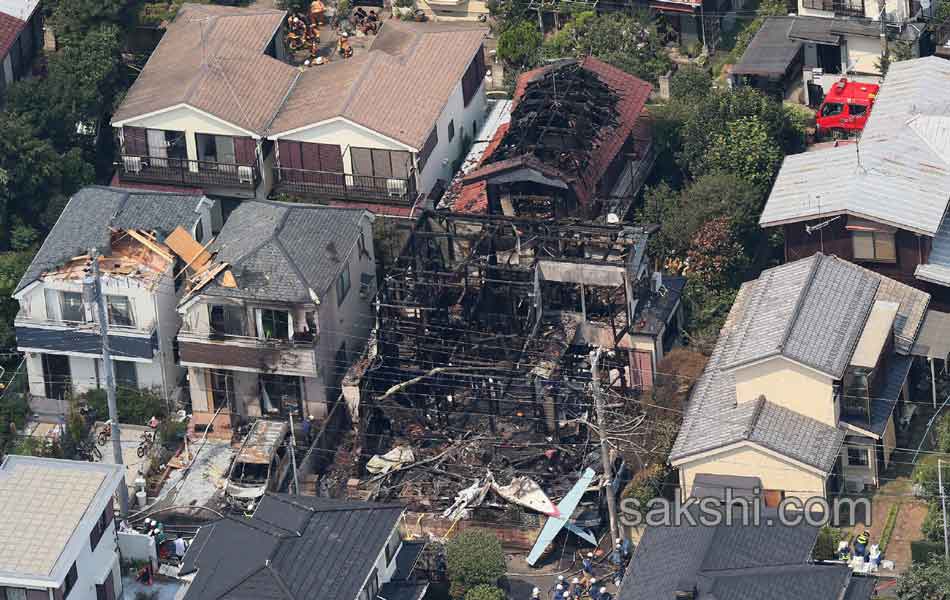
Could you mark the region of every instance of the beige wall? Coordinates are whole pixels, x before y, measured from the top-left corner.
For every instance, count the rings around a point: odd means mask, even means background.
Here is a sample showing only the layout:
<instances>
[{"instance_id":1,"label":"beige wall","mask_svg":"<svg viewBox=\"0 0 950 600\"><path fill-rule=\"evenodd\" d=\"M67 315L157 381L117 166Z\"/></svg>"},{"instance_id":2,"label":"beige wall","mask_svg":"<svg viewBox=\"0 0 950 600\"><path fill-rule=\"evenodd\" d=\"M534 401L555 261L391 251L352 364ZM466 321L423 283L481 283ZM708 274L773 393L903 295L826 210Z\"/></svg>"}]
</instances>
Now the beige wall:
<instances>
[{"instance_id":1,"label":"beige wall","mask_svg":"<svg viewBox=\"0 0 950 600\"><path fill-rule=\"evenodd\" d=\"M698 474L728 475L760 478L764 489L785 491L786 497L797 497L804 501L813 496L825 497L825 485L824 478L805 468L792 462L783 460L765 451L753 446L742 446L725 450L715 455L690 461L679 466L681 473L680 477L685 497L691 495L694 478Z\"/></svg>"},{"instance_id":2,"label":"beige wall","mask_svg":"<svg viewBox=\"0 0 950 600\"><path fill-rule=\"evenodd\" d=\"M832 379L781 357L776 357L767 361L735 369L736 389L738 402L752 401L763 395L770 402L810 417L832 426L837 426L837 412L834 404Z\"/></svg>"},{"instance_id":3,"label":"beige wall","mask_svg":"<svg viewBox=\"0 0 950 600\"><path fill-rule=\"evenodd\" d=\"M879 75L880 71L876 65L881 55L881 43L879 39L861 36L848 36L846 39L849 72Z\"/></svg>"},{"instance_id":4,"label":"beige wall","mask_svg":"<svg viewBox=\"0 0 950 600\"><path fill-rule=\"evenodd\" d=\"M247 132L207 116L186 106L182 106L168 111L124 122L125 125L150 129L159 129L185 132L188 159L197 161L198 155L194 133L201 133L232 136L248 136Z\"/></svg>"}]
</instances>

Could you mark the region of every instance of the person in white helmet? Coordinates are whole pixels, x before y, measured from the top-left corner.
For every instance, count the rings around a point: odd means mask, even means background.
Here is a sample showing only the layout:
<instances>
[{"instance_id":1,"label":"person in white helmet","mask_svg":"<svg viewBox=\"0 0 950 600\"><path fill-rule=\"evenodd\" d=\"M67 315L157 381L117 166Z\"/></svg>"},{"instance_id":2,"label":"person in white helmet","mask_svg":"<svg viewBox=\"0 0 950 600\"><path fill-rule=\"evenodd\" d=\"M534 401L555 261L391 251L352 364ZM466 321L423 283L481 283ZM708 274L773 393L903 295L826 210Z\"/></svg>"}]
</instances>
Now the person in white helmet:
<instances>
[{"instance_id":1,"label":"person in white helmet","mask_svg":"<svg viewBox=\"0 0 950 600\"><path fill-rule=\"evenodd\" d=\"M554 593L551 600L566 600L564 596L564 586L560 583L556 585Z\"/></svg>"},{"instance_id":2,"label":"person in white helmet","mask_svg":"<svg viewBox=\"0 0 950 600\"><path fill-rule=\"evenodd\" d=\"M535 587L534 587L531 594L531 600L541 600L541 593L539 588Z\"/></svg>"},{"instance_id":3,"label":"person in white helmet","mask_svg":"<svg viewBox=\"0 0 950 600\"><path fill-rule=\"evenodd\" d=\"M556 589L558 585L564 586L565 583L563 575L558 575L555 584L550 588L549 592L549 596L553 596Z\"/></svg>"},{"instance_id":4,"label":"person in white helmet","mask_svg":"<svg viewBox=\"0 0 950 600\"><path fill-rule=\"evenodd\" d=\"M571 582L570 595L571 600L580 600L583 594L583 588L578 578L574 577Z\"/></svg>"}]
</instances>

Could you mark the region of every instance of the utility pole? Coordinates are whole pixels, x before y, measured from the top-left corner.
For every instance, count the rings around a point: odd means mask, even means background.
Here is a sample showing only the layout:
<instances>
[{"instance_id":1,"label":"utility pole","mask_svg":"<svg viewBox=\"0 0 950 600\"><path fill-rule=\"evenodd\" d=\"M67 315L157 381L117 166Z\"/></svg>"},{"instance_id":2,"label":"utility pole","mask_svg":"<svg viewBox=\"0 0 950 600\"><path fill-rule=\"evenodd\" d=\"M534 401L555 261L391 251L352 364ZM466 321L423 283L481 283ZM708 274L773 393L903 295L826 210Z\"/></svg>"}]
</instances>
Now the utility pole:
<instances>
[{"instance_id":1,"label":"utility pole","mask_svg":"<svg viewBox=\"0 0 950 600\"><path fill-rule=\"evenodd\" d=\"M945 559L950 560L950 544L948 544L948 527L947 518L946 497L943 486L942 479L942 460L938 458L938 483L942 506L943 528L944 535Z\"/></svg>"},{"instance_id":2,"label":"utility pole","mask_svg":"<svg viewBox=\"0 0 950 600\"><path fill-rule=\"evenodd\" d=\"M290 449L294 483L295 494L300 496L300 493L295 452L296 446L293 417L293 412L288 412L290 428L291 440L291 445Z\"/></svg>"},{"instance_id":3,"label":"utility pole","mask_svg":"<svg viewBox=\"0 0 950 600\"><path fill-rule=\"evenodd\" d=\"M617 542L624 539L622 528L618 525L616 501L613 491L613 476L605 425L606 421L603 395L600 388L600 374L599 363L603 348L598 347L590 353L592 380L592 388L598 425L598 435L600 442L601 454L605 480L608 510L612 545L612 549L616 547Z\"/></svg>"},{"instance_id":4,"label":"utility pole","mask_svg":"<svg viewBox=\"0 0 950 600\"><path fill-rule=\"evenodd\" d=\"M881 44L882 60L886 60L888 55L888 46L886 30L886 0L878 0L880 27L880 40Z\"/></svg>"},{"instance_id":5,"label":"utility pole","mask_svg":"<svg viewBox=\"0 0 950 600\"><path fill-rule=\"evenodd\" d=\"M122 451L113 364L111 357L108 333L108 322L105 297L102 291L99 262L99 253L94 247L90 252L92 267L92 275L84 280L84 288L90 290L92 299L96 304L102 348L102 361L105 377L113 450L114 464L122 466L123 479L119 489L119 495L121 514L125 518L129 513L129 500Z\"/></svg>"}]
</instances>

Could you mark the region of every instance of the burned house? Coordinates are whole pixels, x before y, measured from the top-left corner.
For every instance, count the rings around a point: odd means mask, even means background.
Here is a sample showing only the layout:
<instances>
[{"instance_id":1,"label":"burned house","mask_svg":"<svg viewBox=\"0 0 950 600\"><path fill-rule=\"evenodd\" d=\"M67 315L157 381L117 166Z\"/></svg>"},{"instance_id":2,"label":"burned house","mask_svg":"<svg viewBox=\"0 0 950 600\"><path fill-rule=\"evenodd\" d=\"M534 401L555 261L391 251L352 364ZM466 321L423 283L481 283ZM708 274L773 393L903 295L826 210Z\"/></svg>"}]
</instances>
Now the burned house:
<instances>
[{"instance_id":1,"label":"burned house","mask_svg":"<svg viewBox=\"0 0 950 600\"><path fill-rule=\"evenodd\" d=\"M178 308L184 319L177 339L181 366L187 368L194 421L201 426L212 422L216 431L226 432L236 424L264 416L299 419L324 416L327 399L336 397L340 377L352 353L362 346L371 325L370 302L375 292L375 266L371 234L372 214L362 210L248 200L235 207L214 243L206 249L186 239L175 247L189 265L188 289Z\"/></svg>"},{"instance_id":2,"label":"burned house","mask_svg":"<svg viewBox=\"0 0 950 600\"><path fill-rule=\"evenodd\" d=\"M214 203L204 196L140 191L90 186L73 195L12 294L20 306L15 322L18 350L25 353L32 410L43 417L55 418L66 413L66 398L105 386L99 319L93 304L83 297L84 280L91 274L91 248L100 252L99 266L106 307L114 373L119 388L155 390L165 399L175 400L181 374L172 349L180 321L176 309L180 291L174 280L179 266L173 253L164 243L165 237L178 227L204 244L212 235Z\"/></svg>"},{"instance_id":3,"label":"burned house","mask_svg":"<svg viewBox=\"0 0 950 600\"><path fill-rule=\"evenodd\" d=\"M635 419L637 395L651 386L656 363L676 340L682 280L652 273L646 251L651 228L601 225L563 220L558 223L496 216L425 213L418 222L407 247L380 291L378 325L369 355L345 378L344 393L359 433L354 443L365 456L383 458L397 468L374 470L347 491L365 499L399 499L420 513L438 513L450 519L479 512L462 490L506 489L526 473L551 499L563 496L586 467L600 468L600 454L587 426L591 417L591 349L605 349L600 385ZM524 550L536 534L518 537L525 523L537 522L537 512L517 510L504 541ZM357 402L347 395L351 386L359 389ZM639 433L630 429L631 443L636 447Z\"/></svg>"},{"instance_id":4,"label":"burned house","mask_svg":"<svg viewBox=\"0 0 950 600\"><path fill-rule=\"evenodd\" d=\"M610 214L622 219L653 165L654 157L650 124L641 113L651 91L650 84L592 57L579 60L564 60L524 73L518 80L508 116L494 121L494 131L483 131L491 140L475 159L478 164L452 183L440 205L453 212L547 219L574 217L591 219Z\"/></svg>"}]
</instances>

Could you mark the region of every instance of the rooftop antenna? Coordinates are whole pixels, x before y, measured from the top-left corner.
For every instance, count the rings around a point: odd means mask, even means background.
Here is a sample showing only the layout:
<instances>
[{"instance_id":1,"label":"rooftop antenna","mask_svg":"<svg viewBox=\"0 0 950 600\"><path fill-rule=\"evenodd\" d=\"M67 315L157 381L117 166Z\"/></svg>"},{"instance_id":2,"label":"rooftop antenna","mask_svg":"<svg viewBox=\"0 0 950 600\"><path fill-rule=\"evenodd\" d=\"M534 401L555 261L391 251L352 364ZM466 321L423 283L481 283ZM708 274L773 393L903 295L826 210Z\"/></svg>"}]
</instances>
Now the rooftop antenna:
<instances>
[{"instance_id":1,"label":"rooftop antenna","mask_svg":"<svg viewBox=\"0 0 950 600\"><path fill-rule=\"evenodd\" d=\"M805 232L809 235L816 231L819 233L819 246L822 253L824 252L823 243L823 229L825 228L840 217L840 215L813 225L805 224ZM818 206L818 210L817 217L821 215L821 194L815 194L813 196Z\"/></svg>"}]
</instances>

